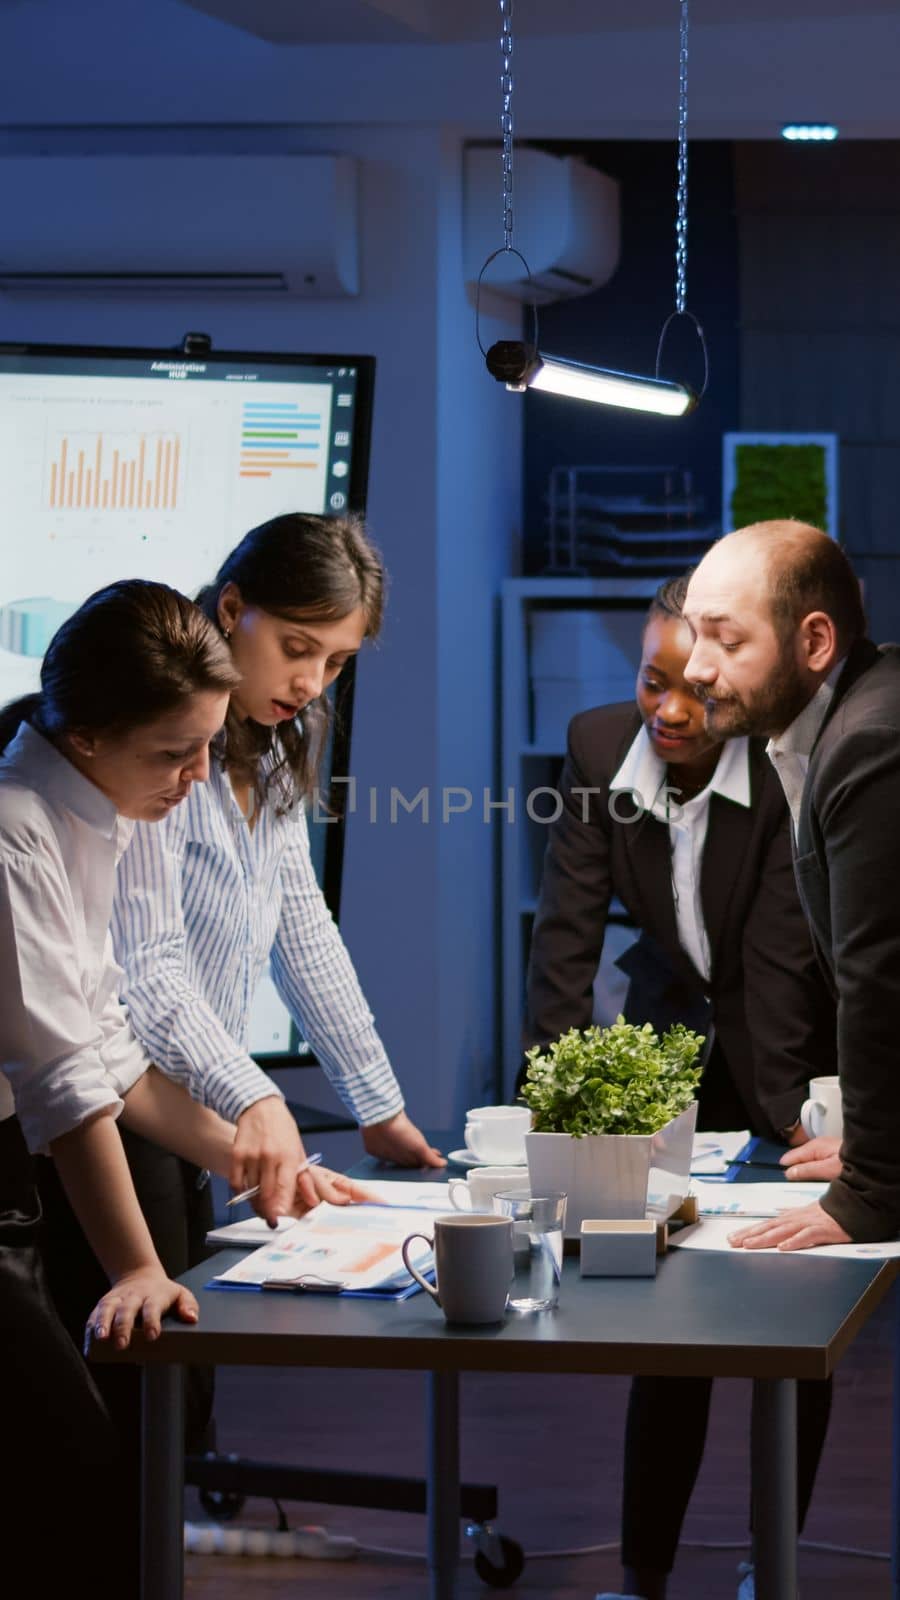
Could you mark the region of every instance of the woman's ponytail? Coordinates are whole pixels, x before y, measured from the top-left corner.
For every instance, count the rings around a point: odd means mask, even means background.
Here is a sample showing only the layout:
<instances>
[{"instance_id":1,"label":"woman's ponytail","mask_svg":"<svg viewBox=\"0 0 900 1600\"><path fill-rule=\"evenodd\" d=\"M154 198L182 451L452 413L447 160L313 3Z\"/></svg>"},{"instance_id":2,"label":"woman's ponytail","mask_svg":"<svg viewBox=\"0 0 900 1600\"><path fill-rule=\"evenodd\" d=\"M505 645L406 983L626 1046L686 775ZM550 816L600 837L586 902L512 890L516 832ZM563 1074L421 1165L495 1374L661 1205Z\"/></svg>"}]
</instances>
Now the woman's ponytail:
<instances>
[{"instance_id":1,"label":"woman's ponytail","mask_svg":"<svg viewBox=\"0 0 900 1600\"><path fill-rule=\"evenodd\" d=\"M41 704L42 697L40 693L34 692L9 702L0 708L0 755L4 752L15 736L22 723L31 721L34 713Z\"/></svg>"}]
</instances>

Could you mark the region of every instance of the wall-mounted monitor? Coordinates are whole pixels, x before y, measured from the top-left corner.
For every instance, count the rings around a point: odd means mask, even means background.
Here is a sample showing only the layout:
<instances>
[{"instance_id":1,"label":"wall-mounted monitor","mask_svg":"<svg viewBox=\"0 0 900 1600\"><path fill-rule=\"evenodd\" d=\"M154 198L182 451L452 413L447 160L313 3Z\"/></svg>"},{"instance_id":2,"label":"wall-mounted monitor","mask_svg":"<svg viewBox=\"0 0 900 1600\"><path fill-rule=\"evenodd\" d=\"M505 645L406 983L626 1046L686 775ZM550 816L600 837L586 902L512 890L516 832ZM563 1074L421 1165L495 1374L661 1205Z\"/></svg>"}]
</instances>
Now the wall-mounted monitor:
<instances>
[{"instance_id":1,"label":"wall-mounted monitor","mask_svg":"<svg viewBox=\"0 0 900 1600\"><path fill-rule=\"evenodd\" d=\"M179 350L0 343L0 704L38 687L41 655L59 623L97 588L122 576L164 580L191 596L213 577L224 556L248 529L284 511L332 514L365 509L374 373L372 357L217 351L203 335L194 335ZM264 983L258 997L250 1046L257 1053L293 1051L287 1017L271 986ZM326 849L339 849L338 830L328 828ZM334 861L319 866L335 883Z\"/></svg>"}]
</instances>

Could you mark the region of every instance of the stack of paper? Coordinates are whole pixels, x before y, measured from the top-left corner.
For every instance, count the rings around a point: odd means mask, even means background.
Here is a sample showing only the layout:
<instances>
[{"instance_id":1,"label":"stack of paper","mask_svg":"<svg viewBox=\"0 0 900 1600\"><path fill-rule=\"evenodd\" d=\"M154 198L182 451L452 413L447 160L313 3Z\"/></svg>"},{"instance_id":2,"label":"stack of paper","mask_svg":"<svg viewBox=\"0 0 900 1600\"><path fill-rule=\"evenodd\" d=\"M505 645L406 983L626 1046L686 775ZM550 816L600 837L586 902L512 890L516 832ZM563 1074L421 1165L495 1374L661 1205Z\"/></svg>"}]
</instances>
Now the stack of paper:
<instances>
[{"instance_id":1,"label":"stack of paper","mask_svg":"<svg viewBox=\"0 0 900 1600\"><path fill-rule=\"evenodd\" d=\"M364 1187L372 1201L380 1205L420 1209L436 1213L450 1213L454 1208L449 1201L449 1182L431 1182L425 1183L403 1180L365 1180ZM216 1226L206 1234L206 1242L234 1247L252 1247L268 1244L296 1224L297 1219L289 1216L279 1218L276 1232L260 1217L252 1216L237 1222Z\"/></svg>"},{"instance_id":2,"label":"stack of paper","mask_svg":"<svg viewBox=\"0 0 900 1600\"><path fill-rule=\"evenodd\" d=\"M400 1299L418 1287L403 1263L400 1246L409 1234L427 1232L430 1218L424 1209L377 1204L337 1207L324 1203L211 1281L211 1287L296 1290L377 1295ZM431 1250L425 1239L417 1239L410 1253L414 1263L423 1273L431 1267Z\"/></svg>"},{"instance_id":3,"label":"stack of paper","mask_svg":"<svg viewBox=\"0 0 900 1600\"><path fill-rule=\"evenodd\" d=\"M727 1175L730 1165L741 1155L751 1136L749 1130L698 1133L694 1136L690 1173L709 1178L717 1176L723 1178Z\"/></svg>"},{"instance_id":4,"label":"stack of paper","mask_svg":"<svg viewBox=\"0 0 900 1600\"><path fill-rule=\"evenodd\" d=\"M749 1217L744 1221L734 1214L727 1216L721 1215L703 1218L697 1223L670 1234L669 1244L684 1249L707 1251L731 1251L736 1255L750 1257L763 1253L779 1253L775 1246L762 1251L735 1249L730 1243L730 1235L742 1227L754 1225ZM836 1257L842 1259L895 1259L900 1256L900 1239L881 1243L852 1243L818 1246L790 1252L790 1259L825 1257Z\"/></svg>"},{"instance_id":5,"label":"stack of paper","mask_svg":"<svg viewBox=\"0 0 900 1600\"><path fill-rule=\"evenodd\" d=\"M690 1192L698 1201L701 1216L724 1216L738 1218L773 1218L781 1211L808 1204L819 1199L829 1186L824 1183L786 1181L724 1185L717 1182L707 1182L692 1177Z\"/></svg>"}]
</instances>

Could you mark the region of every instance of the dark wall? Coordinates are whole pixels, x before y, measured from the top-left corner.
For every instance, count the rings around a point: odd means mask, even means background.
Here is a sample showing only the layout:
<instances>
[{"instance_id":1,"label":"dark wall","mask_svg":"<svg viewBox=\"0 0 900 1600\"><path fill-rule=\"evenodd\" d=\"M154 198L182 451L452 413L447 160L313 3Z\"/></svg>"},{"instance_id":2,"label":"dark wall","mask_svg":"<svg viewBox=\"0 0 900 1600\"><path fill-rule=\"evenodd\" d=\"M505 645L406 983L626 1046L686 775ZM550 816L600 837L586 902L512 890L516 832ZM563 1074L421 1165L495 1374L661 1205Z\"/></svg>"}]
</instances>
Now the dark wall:
<instances>
[{"instance_id":1,"label":"dark wall","mask_svg":"<svg viewBox=\"0 0 900 1600\"><path fill-rule=\"evenodd\" d=\"M681 420L650 417L529 392L525 398L523 567L526 573L540 573L545 565L545 498L551 469L558 465L672 465L692 468L695 490L705 496L707 516L718 524L721 505L721 435L739 426L738 335L739 276L732 145L712 141L691 146L689 157L689 237L687 305L702 323L710 352L711 383L698 411ZM622 239L620 263L610 283L591 295L543 308L540 313L540 348L545 352L627 371L653 374L659 330L674 305L675 142L570 143L552 140L541 145L555 154L577 154L620 181ZM699 385L702 369L699 345L686 319L679 319L667 338L661 375Z\"/></svg>"},{"instance_id":2,"label":"dark wall","mask_svg":"<svg viewBox=\"0 0 900 1600\"><path fill-rule=\"evenodd\" d=\"M900 145L896 141L851 141L821 147L747 142L734 146L741 265L741 427L746 430L833 432L839 436L840 535L864 584L871 632L879 640L900 638L900 313L897 290L900 267Z\"/></svg>"}]
</instances>

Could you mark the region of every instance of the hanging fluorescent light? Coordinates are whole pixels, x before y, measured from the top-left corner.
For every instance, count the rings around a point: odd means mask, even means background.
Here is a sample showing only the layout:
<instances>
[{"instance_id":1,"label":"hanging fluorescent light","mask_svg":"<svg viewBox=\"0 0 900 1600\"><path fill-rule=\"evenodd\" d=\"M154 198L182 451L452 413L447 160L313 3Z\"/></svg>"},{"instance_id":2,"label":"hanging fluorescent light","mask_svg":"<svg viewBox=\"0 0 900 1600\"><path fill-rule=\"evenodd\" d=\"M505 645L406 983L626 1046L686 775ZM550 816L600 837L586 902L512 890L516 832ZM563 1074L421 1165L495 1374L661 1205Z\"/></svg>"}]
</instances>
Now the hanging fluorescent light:
<instances>
[{"instance_id":1,"label":"hanging fluorescent light","mask_svg":"<svg viewBox=\"0 0 900 1600\"><path fill-rule=\"evenodd\" d=\"M500 46L501 50L502 210L503 244L488 256L478 275L475 305L476 341L490 373L508 389L521 392L529 388L596 403L676 418L693 410L706 391L709 377L708 353L702 328L694 313L687 309L688 49L688 0L679 0L680 25L675 248L675 307L664 323L657 344L655 376L640 376L539 354L537 304L533 304L533 341L500 341L485 352L480 333L480 294L485 272L500 254L517 255L531 281L528 263L513 243L513 131L512 20L513 0L500 0L501 24ZM701 346L704 374L699 392L659 376L664 341L672 321L685 316L692 322Z\"/></svg>"},{"instance_id":2,"label":"hanging fluorescent light","mask_svg":"<svg viewBox=\"0 0 900 1600\"><path fill-rule=\"evenodd\" d=\"M687 386L666 380L633 375L580 363L542 355L533 346L520 341L499 341L486 352L486 362L489 372L510 390L520 392L528 388L597 403L668 416L683 416L697 405L697 396Z\"/></svg>"},{"instance_id":3,"label":"hanging fluorescent light","mask_svg":"<svg viewBox=\"0 0 900 1600\"><path fill-rule=\"evenodd\" d=\"M781 132L783 138L793 142L832 142L837 139L839 132L837 126L829 124L787 124L782 127Z\"/></svg>"}]
</instances>

